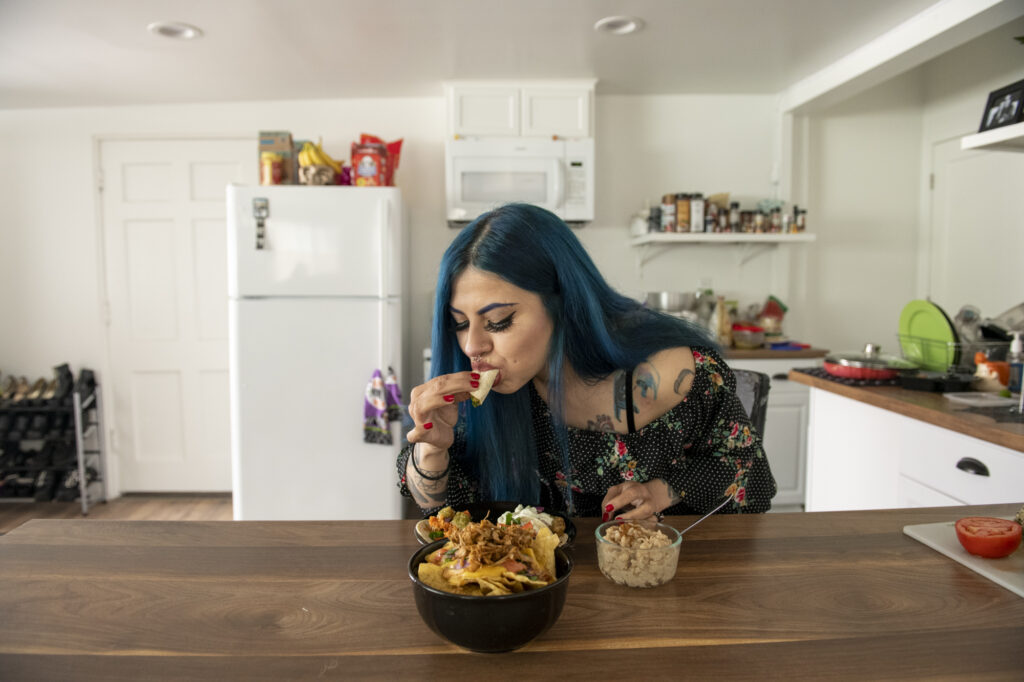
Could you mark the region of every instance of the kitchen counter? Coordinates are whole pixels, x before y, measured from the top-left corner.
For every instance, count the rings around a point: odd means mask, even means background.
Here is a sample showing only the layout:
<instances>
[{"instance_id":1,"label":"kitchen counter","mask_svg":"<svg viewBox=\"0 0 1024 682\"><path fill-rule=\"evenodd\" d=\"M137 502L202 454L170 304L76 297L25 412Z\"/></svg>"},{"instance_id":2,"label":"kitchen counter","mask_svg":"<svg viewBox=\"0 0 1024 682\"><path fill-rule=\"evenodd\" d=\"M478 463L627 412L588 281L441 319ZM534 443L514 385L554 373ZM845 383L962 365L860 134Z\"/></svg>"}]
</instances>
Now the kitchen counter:
<instances>
[{"instance_id":1,"label":"kitchen counter","mask_svg":"<svg viewBox=\"0 0 1024 682\"><path fill-rule=\"evenodd\" d=\"M1024 452L1024 421L1006 421L998 422L990 415L992 408L979 409L952 402L939 393L909 390L898 387L864 387L850 386L815 377L791 370L789 380L796 382L931 424L997 445Z\"/></svg>"},{"instance_id":2,"label":"kitchen counter","mask_svg":"<svg viewBox=\"0 0 1024 682\"><path fill-rule=\"evenodd\" d=\"M271 522L172 522L35 519L0 537L0 669L5 680L234 679L244 680L390 678L468 679L527 678L597 679L628 666L631 676L645 679L749 677L784 679L888 679L951 678L1020 679L1024 669L1024 599L902 533L903 525L950 521L969 514L1012 515L1020 505L846 512L714 516L687 534L675 580L652 590L636 590L613 584L598 571L594 542L595 519L578 519L575 564L562 617L547 633L508 656L470 654L440 639L418 618L406 566L416 548L412 521ZM682 528L694 517L670 517L667 522Z\"/></svg>"},{"instance_id":3,"label":"kitchen counter","mask_svg":"<svg viewBox=\"0 0 1024 682\"><path fill-rule=\"evenodd\" d=\"M824 357L830 352L826 349L813 348L794 350L747 349L730 348L725 351L725 357L727 360L738 359L815 359Z\"/></svg>"}]
</instances>

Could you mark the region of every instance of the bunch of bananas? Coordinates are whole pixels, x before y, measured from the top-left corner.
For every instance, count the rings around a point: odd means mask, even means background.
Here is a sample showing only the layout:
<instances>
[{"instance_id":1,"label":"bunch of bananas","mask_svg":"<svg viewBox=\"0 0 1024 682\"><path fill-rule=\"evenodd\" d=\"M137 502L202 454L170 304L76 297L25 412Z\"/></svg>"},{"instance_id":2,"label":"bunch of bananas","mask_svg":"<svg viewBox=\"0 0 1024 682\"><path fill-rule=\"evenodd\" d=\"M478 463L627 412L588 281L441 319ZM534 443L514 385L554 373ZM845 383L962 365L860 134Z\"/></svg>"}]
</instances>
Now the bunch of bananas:
<instances>
[{"instance_id":1,"label":"bunch of bananas","mask_svg":"<svg viewBox=\"0 0 1024 682\"><path fill-rule=\"evenodd\" d=\"M305 141L298 154L298 159L299 165L303 167L310 166L328 166L336 173L340 174L342 171L342 165L336 161L323 151L321 144L310 141Z\"/></svg>"}]
</instances>

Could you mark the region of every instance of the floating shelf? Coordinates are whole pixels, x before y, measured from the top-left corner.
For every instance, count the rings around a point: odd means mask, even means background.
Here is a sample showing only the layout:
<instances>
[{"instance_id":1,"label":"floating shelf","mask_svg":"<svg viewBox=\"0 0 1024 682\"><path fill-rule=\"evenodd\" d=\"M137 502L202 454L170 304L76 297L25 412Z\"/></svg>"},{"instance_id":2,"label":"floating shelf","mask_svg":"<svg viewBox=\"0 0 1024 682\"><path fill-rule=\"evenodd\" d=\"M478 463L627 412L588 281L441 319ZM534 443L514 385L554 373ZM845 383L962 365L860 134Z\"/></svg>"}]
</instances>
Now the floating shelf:
<instances>
[{"instance_id":1,"label":"floating shelf","mask_svg":"<svg viewBox=\"0 0 1024 682\"><path fill-rule=\"evenodd\" d=\"M640 268L659 254L672 247L684 244L704 244L737 245L743 248L738 255L738 263L744 264L759 254L775 248L781 244L806 243L815 241L816 235L804 232L799 233L650 233L630 239L630 245L640 249L637 259Z\"/></svg>"},{"instance_id":2,"label":"floating shelf","mask_svg":"<svg viewBox=\"0 0 1024 682\"><path fill-rule=\"evenodd\" d=\"M1024 122L993 129L961 138L961 149L965 150L970 149L1006 151L1024 152Z\"/></svg>"},{"instance_id":3,"label":"floating shelf","mask_svg":"<svg viewBox=\"0 0 1024 682\"><path fill-rule=\"evenodd\" d=\"M649 244L698 243L715 243L719 244L746 243L776 244L787 243L814 242L816 235L807 233L693 233L652 233L632 238L630 242L631 246L639 246Z\"/></svg>"}]
</instances>

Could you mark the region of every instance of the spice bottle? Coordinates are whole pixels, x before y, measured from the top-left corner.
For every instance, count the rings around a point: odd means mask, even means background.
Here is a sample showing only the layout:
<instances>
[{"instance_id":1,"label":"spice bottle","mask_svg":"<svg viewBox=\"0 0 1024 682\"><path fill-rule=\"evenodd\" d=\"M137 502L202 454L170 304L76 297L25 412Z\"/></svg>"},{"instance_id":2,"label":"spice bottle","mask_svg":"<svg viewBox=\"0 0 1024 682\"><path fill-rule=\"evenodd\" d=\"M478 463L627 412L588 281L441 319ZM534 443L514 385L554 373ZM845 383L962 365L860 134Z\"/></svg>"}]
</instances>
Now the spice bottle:
<instances>
[{"instance_id":1,"label":"spice bottle","mask_svg":"<svg viewBox=\"0 0 1024 682\"><path fill-rule=\"evenodd\" d=\"M675 195L676 207L676 223L678 232L687 232L691 231L691 207L690 195L685 193L678 193Z\"/></svg>"},{"instance_id":2,"label":"spice bottle","mask_svg":"<svg viewBox=\"0 0 1024 682\"><path fill-rule=\"evenodd\" d=\"M698 192L690 195L690 230L693 232L704 232L704 201L702 193Z\"/></svg>"},{"instance_id":3,"label":"spice bottle","mask_svg":"<svg viewBox=\"0 0 1024 682\"><path fill-rule=\"evenodd\" d=\"M806 217L807 209L800 209L796 214L796 229L799 233L805 231L806 227Z\"/></svg>"},{"instance_id":4,"label":"spice bottle","mask_svg":"<svg viewBox=\"0 0 1024 682\"><path fill-rule=\"evenodd\" d=\"M675 232L677 227L676 218L676 204L675 195L671 194L665 194L662 199L661 212L661 232Z\"/></svg>"},{"instance_id":5,"label":"spice bottle","mask_svg":"<svg viewBox=\"0 0 1024 682\"><path fill-rule=\"evenodd\" d=\"M775 233L781 232L782 227L781 212L781 208L774 208L771 212L771 217L770 232Z\"/></svg>"},{"instance_id":6,"label":"spice bottle","mask_svg":"<svg viewBox=\"0 0 1024 682\"><path fill-rule=\"evenodd\" d=\"M738 202L730 202L729 219L729 223L730 231L736 233L740 232L741 228L739 204Z\"/></svg>"}]
</instances>

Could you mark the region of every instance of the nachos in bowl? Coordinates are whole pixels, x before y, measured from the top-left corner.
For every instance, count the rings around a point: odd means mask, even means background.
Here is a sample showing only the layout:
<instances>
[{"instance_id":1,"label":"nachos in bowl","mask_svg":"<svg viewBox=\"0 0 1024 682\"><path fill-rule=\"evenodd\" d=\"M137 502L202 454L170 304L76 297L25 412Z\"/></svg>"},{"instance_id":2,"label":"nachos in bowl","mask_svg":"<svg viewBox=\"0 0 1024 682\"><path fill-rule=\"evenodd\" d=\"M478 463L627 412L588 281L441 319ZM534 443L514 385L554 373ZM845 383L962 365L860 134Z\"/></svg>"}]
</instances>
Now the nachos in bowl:
<instances>
[{"instance_id":1,"label":"nachos in bowl","mask_svg":"<svg viewBox=\"0 0 1024 682\"><path fill-rule=\"evenodd\" d=\"M556 577L555 549L558 545L558 537L546 528L533 529L517 525L497 525L486 519L476 523L468 523L462 528L453 528L446 533L448 541L444 546L428 555L427 560L418 566L418 577L425 584L436 589L459 594L485 596L514 594L543 587L554 582Z\"/></svg>"},{"instance_id":2,"label":"nachos in bowl","mask_svg":"<svg viewBox=\"0 0 1024 682\"><path fill-rule=\"evenodd\" d=\"M474 520L474 515L494 521L499 525L520 525L536 531L543 527L547 528L557 536L559 546L565 546L575 533L575 528L570 529L565 515L543 513L540 508L517 504L514 509L497 513L497 518L493 518L494 507L510 509L511 503L498 503L491 505L480 503L476 507L491 506L491 509L483 510L478 508L475 512L469 509L457 511L448 505L428 518L420 520L416 525L415 531L421 542L425 544L447 537L448 531L453 528L461 529Z\"/></svg>"}]
</instances>

